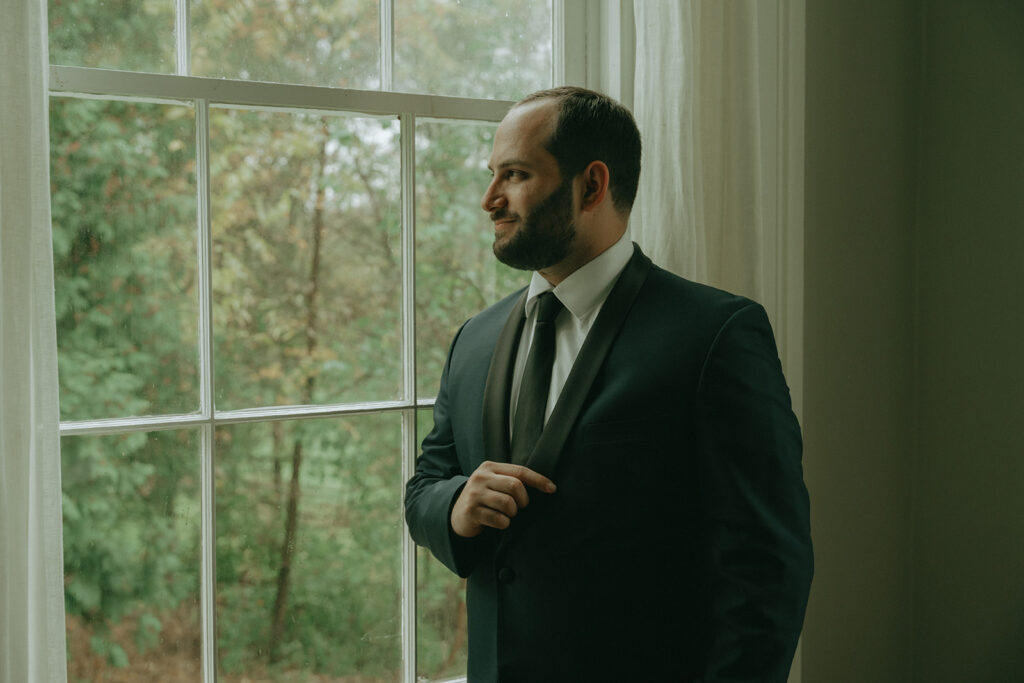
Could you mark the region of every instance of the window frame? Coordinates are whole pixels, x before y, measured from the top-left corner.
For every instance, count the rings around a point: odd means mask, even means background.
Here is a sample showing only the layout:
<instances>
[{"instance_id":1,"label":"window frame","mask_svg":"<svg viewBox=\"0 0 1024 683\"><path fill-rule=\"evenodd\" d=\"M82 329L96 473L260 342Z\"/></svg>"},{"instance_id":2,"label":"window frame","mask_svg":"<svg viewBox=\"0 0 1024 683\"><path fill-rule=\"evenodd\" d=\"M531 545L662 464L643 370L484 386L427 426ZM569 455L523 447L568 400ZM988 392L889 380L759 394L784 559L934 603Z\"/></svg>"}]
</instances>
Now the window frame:
<instances>
[{"instance_id":1,"label":"window frame","mask_svg":"<svg viewBox=\"0 0 1024 683\"><path fill-rule=\"evenodd\" d=\"M197 430L200 444L200 591L202 680L206 683L217 681L216 575L215 568L214 434L219 427L244 423L315 419L395 412L402 414L402 480L395 485L403 485L413 473L418 450L416 412L433 407L434 397L418 397L416 385L415 211L416 137L417 119L497 123L512 105L512 101L392 92L394 0L379 0L381 90L363 90L190 76L190 0L175 0L175 74L164 74L57 65L49 66L49 96L144 102L192 106L195 112L196 139L197 239L199 370L199 410L193 413L60 421L60 437L99 436L181 429ZM214 406L212 248L210 201L210 108L218 106L238 106L288 112L365 114L398 118L400 131L401 252L402 258L402 397L396 400L337 404L274 406L220 411ZM600 43L588 31L603 9L582 0L552 0L552 84L587 84L588 62ZM402 543L401 594L402 682L417 682L416 547L406 529Z\"/></svg>"}]
</instances>

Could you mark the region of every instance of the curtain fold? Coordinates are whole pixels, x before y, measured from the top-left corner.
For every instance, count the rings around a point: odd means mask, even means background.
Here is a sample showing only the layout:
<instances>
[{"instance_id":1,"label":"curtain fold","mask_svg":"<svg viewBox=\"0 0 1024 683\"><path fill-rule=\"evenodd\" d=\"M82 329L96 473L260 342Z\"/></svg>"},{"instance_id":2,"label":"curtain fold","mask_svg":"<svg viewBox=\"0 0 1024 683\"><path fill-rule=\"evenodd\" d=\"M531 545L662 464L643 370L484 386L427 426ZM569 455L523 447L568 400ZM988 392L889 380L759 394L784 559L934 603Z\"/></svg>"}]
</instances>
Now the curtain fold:
<instances>
[{"instance_id":1,"label":"curtain fold","mask_svg":"<svg viewBox=\"0 0 1024 683\"><path fill-rule=\"evenodd\" d=\"M0 25L0 208L0 681L52 683L66 681L65 618L64 613L57 361L49 192L47 9L46 0L17 0L4 4L4 17Z\"/></svg>"},{"instance_id":2,"label":"curtain fold","mask_svg":"<svg viewBox=\"0 0 1024 683\"><path fill-rule=\"evenodd\" d=\"M644 140L642 179L631 223L632 237L661 265L685 277L762 300L764 289L761 256L763 243L760 107L756 0L675 0L633 3L636 28L635 115Z\"/></svg>"}]
</instances>

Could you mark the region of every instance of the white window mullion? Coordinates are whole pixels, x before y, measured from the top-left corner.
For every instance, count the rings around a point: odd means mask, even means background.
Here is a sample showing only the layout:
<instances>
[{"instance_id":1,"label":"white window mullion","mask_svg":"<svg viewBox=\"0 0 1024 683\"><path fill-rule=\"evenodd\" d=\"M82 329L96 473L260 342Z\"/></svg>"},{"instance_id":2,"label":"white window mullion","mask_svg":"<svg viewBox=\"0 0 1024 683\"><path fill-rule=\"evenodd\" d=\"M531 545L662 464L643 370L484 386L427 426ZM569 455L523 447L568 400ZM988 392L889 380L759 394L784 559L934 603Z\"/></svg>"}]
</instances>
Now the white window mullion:
<instances>
[{"instance_id":1,"label":"white window mullion","mask_svg":"<svg viewBox=\"0 0 1024 683\"><path fill-rule=\"evenodd\" d=\"M200 412L205 421L201 434L200 482L201 498L200 514L201 522L201 599L202 667L204 683L214 683L216 679L215 567L214 428L214 395L212 295L212 235L210 205L210 179L209 100L198 98L195 102L196 140L196 171L197 199L199 320Z\"/></svg>"},{"instance_id":2,"label":"white window mullion","mask_svg":"<svg viewBox=\"0 0 1024 683\"><path fill-rule=\"evenodd\" d=\"M600 15L598 23L600 27L597 40L588 40L587 45L587 66L596 66L598 70L596 82L590 82L589 87L598 89L623 103L627 107L632 109L634 96L633 87L633 78L635 66L635 26L633 0L603 0L599 7Z\"/></svg>"},{"instance_id":3,"label":"white window mullion","mask_svg":"<svg viewBox=\"0 0 1024 683\"><path fill-rule=\"evenodd\" d=\"M415 330L416 301L415 296L415 190L415 115L403 112L400 116L401 220L403 334L403 373L404 399L411 405L416 405Z\"/></svg>"},{"instance_id":4,"label":"white window mullion","mask_svg":"<svg viewBox=\"0 0 1024 683\"><path fill-rule=\"evenodd\" d=\"M207 420L200 414L179 414L122 418L108 418L92 420L74 421L65 421L60 423L60 437L73 436L101 436L142 432L153 432L167 430L194 428L202 424Z\"/></svg>"},{"instance_id":5,"label":"white window mullion","mask_svg":"<svg viewBox=\"0 0 1024 683\"><path fill-rule=\"evenodd\" d=\"M585 86L587 81L587 27L588 5L580 0L552 0L552 86L570 85Z\"/></svg>"},{"instance_id":6,"label":"white window mullion","mask_svg":"<svg viewBox=\"0 0 1024 683\"><path fill-rule=\"evenodd\" d=\"M402 227L403 372L404 398L413 407L403 412L403 452L401 485L411 477L415 467L416 447L416 362L415 217L415 116L409 112L400 116ZM416 550L407 529L403 535L402 560L402 620L403 683L416 683Z\"/></svg>"},{"instance_id":7,"label":"white window mullion","mask_svg":"<svg viewBox=\"0 0 1024 683\"><path fill-rule=\"evenodd\" d=\"M200 511L201 529L201 554L200 589L202 679L204 683L213 683L217 680L216 661L216 580L215 507L214 426L212 422L206 422L201 431L200 477L201 503Z\"/></svg>"},{"instance_id":8,"label":"white window mullion","mask_svg":"<svg viewBox=\"0 0 1024 683\"><path fill-rule=\"evenodd\" d=\"M387 92L393 90L394 33L394 0L380 0L379 7L379 14L380 36L379 42L380 48L380 58L381 90Z\"/></svg>"},{"instance_id":9,"label":"white window mullion","mask_svg":"<svg viewBox=\"0 0 1024 683\"><path fill-rule=\"evenodd\" d=\"M175 33L176 61L176 74L186 76L190 74L190 0L176 0Z\"/></svg>"},{"instance_id":10,"label":"white window mullion","mask_svg":"<svg viewBox=\"0 0 1024 683\"><path fill-rule=\"evenodd\" d=\"M416 584L417 568L416 547L403 520L402 555L402 613L401 617L403 674L402 679L403 683L416 683L417 653L417 624L416 615L417 605ZM416 431L417 409L403 410L403 454L402 469L403 501L404 499L404 484L414 473L417 448L417 436Z\"/></svg>"},{"instance_id":11,"label":"white window mullion","mask_svg":"<svg viewBox=\"0 0 1024 683\"><path fill-rule=\"evenodd\" d=\"M467 121L500 121L514 102L409 93L398 93L236 80L231 79L144 73L69 66L50 65L50 94L82 96L97 96L103 99L122 97L140 101L206 99L218 105L237 105L249 107L268 107L291 111L308 110L337 112L341 111L393 117L396 112L410 112L420 116Z\"/></svg>"},{"instance_id":12,"label":"white window mullion","mask_svg":"<svg viewBox=\"0 0 1024 683\"><path fill-rule=\"evenodd\" d=\"M400 412L412 407L411 401L395 400L362 403L317 405L311 406L271 406L215 412L216 426L260 422L331 418L347 416ZM60 423L60 436L88 435L97 436L191 428L196 428L210 421L210 417L199 413L158 415L120 418L107 418L77 421L65 421ZM416 408L431 408L434 403L433 397L416 400Z\"/></svg>"},{"instance_id":13,"label":"white window mullion","mask_svg":"<svg viewBox=\"0 0 1024 683\"><path fill-rule=\"evenodd\" d=\"M199 306L199 334L200 414L209 419L213 417L214 407L213 336L212 271L212 234L210 204L210 180L209 101L205 99L195 99L197 214L198 247L197 252L197 267Z\"/></svg>"}]
</instances>

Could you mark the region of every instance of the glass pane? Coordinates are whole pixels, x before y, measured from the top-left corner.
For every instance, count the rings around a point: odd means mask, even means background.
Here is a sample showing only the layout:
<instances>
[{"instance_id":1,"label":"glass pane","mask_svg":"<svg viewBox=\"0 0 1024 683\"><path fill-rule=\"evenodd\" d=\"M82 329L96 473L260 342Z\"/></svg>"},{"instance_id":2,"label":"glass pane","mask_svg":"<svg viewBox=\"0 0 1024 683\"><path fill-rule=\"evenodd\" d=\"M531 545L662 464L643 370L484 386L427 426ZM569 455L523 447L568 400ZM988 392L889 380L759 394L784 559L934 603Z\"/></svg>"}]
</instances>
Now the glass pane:
<instances>
[{"instance_id":1,"label":"glass pane","mask_svg":"<svg viewBox=\"0 0 1024 683\"><path fill-rule=\"evenodd\" d=\"M439 681L465 675L467 669L468 637L465 591L467 583L436 560L427 548L417 547L417 681ZM432 413L428 410L418 410L417 415L417 444L427 435L432 427Z\"/></svg>"},{"instance_id":2,"label":"glass pane","mask_svg":"<svg viewBox=\"0 0 1024 683\"><path fill-rule=\"evenodd\" d=\"M364 89L379 89L379 23L378 2L371 0L295 0L288 2L263 0L241 3L236 0L193 0L191 12L192 75L273 82Z\"/></svg>"},{"instance_id":3,"label":"glass pane","mask_svg":"<svg viewBox=\"0 0 1024 683\"><path fill-rule=\"evenodd\" d=\"M399 128L397 120L220 109L211 114L211 182L214 255L216 399L219 408L351 402L392 399L401 395L401 274L399 152Z\"/></svg>"},{"instance_id":4,"label":"glass pane","mask_svg":"<svg viewBox=\"0 0 1024 683\"><path fill-rule=\"evenodd\" d=\"M62 438L63 540L69 681L196 681L201 675L200 585L199 436L194 429L110 436L74 436Z\"/></svg>"},{"instance_id":5,"label":"glass pane","mask_svg":"<svg viewBox=\"0 0 1024 683\"><path fill-rule=\"evenodd\" d=\"M49 56L52 64L162 73L175 73L175 0L142 0L122 1L100 0L48 0Z\"/></svg>"},{"instance_id":6,"label":"glass pane","mask_svg":"<svg viewBox=\"0 0 1024 683\"><path fill-rule=\"evenodd\" d=\"M490 179L486 166L495 125L460 122L417 121L417 255L416 259L417 295L417 389L420 398L436 395L448 348L457 329L466 319L529 282L529 274L511 269L498 262L492 253L493 229L487 214L480 208L480 200Z\"/></svg>"},{"instance_id":7,"label":"glass pane","mask_svg":"<svg viewBox=\"0 0 1024 683\"><path fill-rule=\"evenodd\" d=\"M196 283L196 240L195 127L193 110L188 106L91 100L53 97L50 104L52 207L61 418L71 420L197 411L198 407L198 302Z\"/></svg>"},{"instance_id":8,"label":"glass pane","mask_svg":"<svg viewBox=\"0 0 1024 683\"><path fill-rule=\"evenodd\" d=\"M217 564L219 681L357 681L364 683L398 681L401 670L401 593L402 489L401 469L402 431L400 414L388 413L340 419L250 424L221 428L216 435Z\"/></svg>"},{"instance_id":9,"label":"glass pane","mask_svg":"<svg viewBox=\"0 0 1024 683\"><path fill-rule=\"evenodd\" d=\"M466 581L460 578L434 558L430 551L422 547L417 547L417 680L422 682L433 681L444 681L465 675L467 670L468 638L465 595Z\"/></svg>"},{"instance_id":10,"label":"glass pane","mask_svg":"<svg viewBox=\"0 0 1024 683\"><path fill-rule=\"evenodd\" d=\"M550 87L552 80L552 13L550 1L476 0L395 0L395 57L394 76L395 90L479 98L518 99L535 90Z\"/></svg>"}]
</instances>

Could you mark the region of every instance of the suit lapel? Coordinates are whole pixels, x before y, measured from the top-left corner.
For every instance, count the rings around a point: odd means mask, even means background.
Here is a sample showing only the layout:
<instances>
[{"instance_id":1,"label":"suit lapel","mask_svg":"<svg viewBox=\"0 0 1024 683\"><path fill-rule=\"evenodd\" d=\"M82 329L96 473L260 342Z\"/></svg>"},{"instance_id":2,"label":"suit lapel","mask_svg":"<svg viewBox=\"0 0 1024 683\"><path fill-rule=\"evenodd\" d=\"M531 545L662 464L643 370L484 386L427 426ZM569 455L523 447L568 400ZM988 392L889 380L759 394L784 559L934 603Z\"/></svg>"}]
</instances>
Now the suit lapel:
<instances>
[{"instance_id":1,"label":"suit lapel","mask_svg":"<svg viewBox=\"0 0 1024 683\"><path fill-rule=\"evenodd\" d=\"M525 306L528 290L527 288L512 307L512 311L499 335L491 360L486 380L482 413L483 421L484 459L499 462L509 462L509 416L511 383L517 350L525 320Z\"/></svg>"},{"instance_id":2,"label":"suit lapel","mask_svg":"<svg viewBox=\"0 0 1024 683\"><path fill-rule=\"evenodd\" d=\"M524 465L550 478L555 470L566 440L577 419L596 376L649 272L652 263L635 244L634 253L608 296L582 346L563 387L558 400L532 453ZM505 421L502 435L507 459L508 429L508 379L503 387Z\"/></svg>"}]
</instances>

